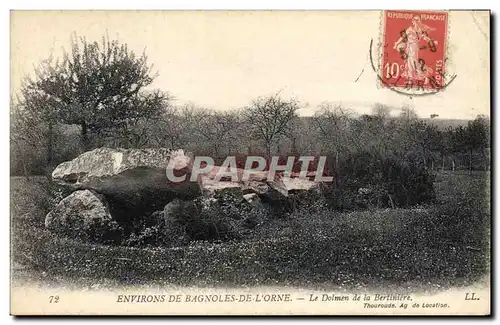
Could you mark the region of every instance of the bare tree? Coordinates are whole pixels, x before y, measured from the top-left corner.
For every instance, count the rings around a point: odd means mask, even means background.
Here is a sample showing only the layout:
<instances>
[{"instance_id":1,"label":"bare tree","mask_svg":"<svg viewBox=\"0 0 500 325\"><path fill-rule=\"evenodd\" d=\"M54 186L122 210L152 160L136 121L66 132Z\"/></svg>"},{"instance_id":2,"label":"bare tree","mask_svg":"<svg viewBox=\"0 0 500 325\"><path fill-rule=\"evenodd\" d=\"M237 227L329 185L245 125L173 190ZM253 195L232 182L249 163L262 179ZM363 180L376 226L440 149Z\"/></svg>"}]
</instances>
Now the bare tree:
<instances>
[{"instance_id":1,"label":"bare tree","mask_svg":"<svg viewBox=\"0 0 500 325\"><path fill-rule=\"evenodd\" d=\"M207 110L206 113L205 118L199 120L199 131L206 142L213 150L213 154L218 158L221 158L221 150L225 147L229 153L231 149L231 142L235 140L236 135L234 131L239 128L240 121L237 115L232 112L219 112L212 110Z\"/></svg>"},{"instance_id":2,"label":"bare tree","mask_svg":"<svg viewBox=\"0 0 500 325\"><path fill-rule=\"evenodd\" d=\"M184 137L185 133L185 126L181 114L181 109L177 106L169 106L164 108L160 116L150 128L152 133L151 137L154 145L162 147L175 148L179 148L185 145Z\"/></svg>"},{"instance_id":3,"label":"bare tree","mask_svg":"<svg viewBox=\"0 0 500 325\"><path fill-rule=\"evenodd\" d=\"M244 117L249 126L253 136L258 139L264 142L266 156L271 158L271 151L274 144L283 136L288 136L292 131L292 121L298 117L297 111L300 109L300 104L296 99L285 100L281 98L279 93L265 97L260 97L254 100L251 105L244 110Z\"/></svg>"},{"instance_id":4,"label":"bare tree","mask_svg":"<svg viewBox=\"0 0 500 325\"><path fill-rule=\"evenodd\" d=\"M390 115L391 110L389 106L379 103L375 103L375 104L372 110L373 115L379 117L383 119L387 119L391 116Z\"/></svg>"},{"instance_id":5,"label":"bare tree","mask_svg":"<svg viewBox=\"0 0 500 325\"><path fill-rule=\"evenodd\" d=\"M328 102L324 102L318 106L318 110L315 114L312 121L319 133L323 145L323 149L334 153L336 164L337 166L340 152L348 149L352 141L350 122L353 117L353 113L351 110L340 105Z\"/></svg>"},{"instance_id":6,"label":"bare tree","mask_svg":"<svg viewBox=\"0 0 500 325\"><path fill-rule=\"evenodd\" d=\"M41 149L45 150L46 163L49 165L53 162L55 142L59 129L53 117L53 111L47 97L42 94L38 94L30 92L26 89L21 92L21 96L18 100L18 104L11 109L11 140L17 145L21 143L29 146L34 149Z\"/></svg>"},{"instance_id":7,"label":"bare tree","mask_svg":"<svg viewBox=\"0 0 500 325\"><path fill-rule=\"evenodd\" d=\"M418 115L415 110L415 109L407 105L405 105L401 108L400 117L402 120L407 122L410 123L415 120L418 119Z\"/></svg>"},{"instance_id":8,"label":"bare tree","mask_svg":"<svg viewBox=\"0 0 500 325\"><path fill-rule=\"evenodd\" d=\"M416 120L411 124L407 126L407 135L410 140L411 146L413 148L417 148L421 151L424 165L425 169L429 167L429 160L432 170L434 167L434 162L433 153L437 153L442 145L441 137L441 133L436 126L432 124L428 124L424 121L420 120Z\"/></svg>"},{"instance_id":9,"label":"bare tree","mask_svg":"<svg viewBox=\"0 0 500 325\"><path fill-rule=\"evenodd\" d=\"M197 107L194 103L190 102L183 105L179 106L165 104L159 118L155 119L150 127L151 137L155 146L163 146L171 148L182 148L190 150L194 150L199 143L202 136L200 128L200 123L207 115L204 109Z\"/></svg>"}]
</instances>

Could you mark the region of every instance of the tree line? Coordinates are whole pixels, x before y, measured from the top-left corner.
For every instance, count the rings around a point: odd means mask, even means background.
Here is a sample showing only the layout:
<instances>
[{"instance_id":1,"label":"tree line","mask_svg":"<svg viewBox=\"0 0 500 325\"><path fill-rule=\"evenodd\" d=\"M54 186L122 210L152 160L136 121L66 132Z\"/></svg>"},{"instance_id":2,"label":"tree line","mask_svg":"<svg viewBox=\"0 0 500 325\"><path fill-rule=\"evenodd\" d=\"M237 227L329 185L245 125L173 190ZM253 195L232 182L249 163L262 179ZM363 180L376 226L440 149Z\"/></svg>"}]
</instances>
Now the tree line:
<instances>
[{"instance_id":1,"label":"tree line","mask_svg":"<svg viewBox=\"0 0 500 325\"><path fill-rule=\"evenodd\" d=\"M326 102L319 105L314 116L300 117L297 111L305 105L295 98L286 98L278 93L256 98L245 107L224 111L202 108L193 103L176 105L175 98L166 91L150 88L157 75L149 64L145 52L138 56L125 45L105 35L100 42L90 42L73 34L69 51L65 52L61 60L47 59L39 64L33 76L24 78L21 89L11 101L11 175L46 174L58 163L75 157L82 152L103 146L129 148L163 147L184 149L198 155L207 155L222 160L229 155L328 155L329 170L334 170L341 160L361 152L369 152L382 156L390 154L402 157L412 155L420 160L425 169L489 169L490 119L481 115L466 125L444 127L418 117L414 110L408 107L402 107L399 116L391 116L389 107L375 103L371 114L358 115L350 108Z\"/></svg>"}]
</instances>

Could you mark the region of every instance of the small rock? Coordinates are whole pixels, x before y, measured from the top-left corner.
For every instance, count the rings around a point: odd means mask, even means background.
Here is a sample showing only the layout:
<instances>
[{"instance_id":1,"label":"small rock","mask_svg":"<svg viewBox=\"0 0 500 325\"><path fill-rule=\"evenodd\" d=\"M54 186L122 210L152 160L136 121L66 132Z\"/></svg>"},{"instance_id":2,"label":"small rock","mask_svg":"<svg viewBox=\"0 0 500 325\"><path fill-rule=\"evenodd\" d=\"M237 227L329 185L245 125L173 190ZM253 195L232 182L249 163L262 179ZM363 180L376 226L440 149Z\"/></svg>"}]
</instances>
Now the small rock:
<instances>
[{"instance_id":1,"label":"small rock","mask_svg":"<svg viewBox=\"0 0 500 325\"><path fill-rule=\"evenodd\" d=\"M118 225L112 218L106 202L102 196L89 190L81 190L74 192L60 202L56 206L52 211L48 213L45 219L45 225L49 230L66 235L81 237L98 241L105 241L113 238L120 230Z\"/></svg>"},{"instance_id":2,"label":"small rock","mask_svg":"<svg viewBox=\"0 0 500 325\"><path fill-rule=\"evenodd\" d=\"M181 224L185 224L199 219L199 213L198 209L193 201L184 201L179 199L175 199L167 204L164 209L164 219L166 224L168 224L172 221L176 221Z\"/></svg>"}]
</instances>

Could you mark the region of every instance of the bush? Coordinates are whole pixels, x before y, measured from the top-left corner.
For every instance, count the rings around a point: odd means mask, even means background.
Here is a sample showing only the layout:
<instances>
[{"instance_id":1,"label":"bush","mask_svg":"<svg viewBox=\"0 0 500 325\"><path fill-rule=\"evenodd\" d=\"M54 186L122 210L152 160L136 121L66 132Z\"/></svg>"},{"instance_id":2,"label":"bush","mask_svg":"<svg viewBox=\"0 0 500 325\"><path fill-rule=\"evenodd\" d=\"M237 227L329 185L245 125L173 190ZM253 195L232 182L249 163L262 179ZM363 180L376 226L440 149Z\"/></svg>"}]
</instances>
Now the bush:
<instances>
[{"instance_id":1,"label":"bush","mask_svg":"<svg viewBox=\"0 0 500 325\"><path fill-rule=\"evenodd\" d=\"M400 207L404 207L433 201L436 197L434 187L435 175L429 170L415 156L409 155L402 159L393 156L387 157L383 162L383 180L384 190L395 199L394 204Z\"/></svg>"},{"instance_id":2,"label":"bush","mask_svg":"<svg viewBox=\"0 0 500 325\"><path fill-rule=\"evenodd\" d=\"M240 196L229 191L221 191L211 197L200 197L192 201L187 201L175 199L165 206L164 211L158 211L143 218L138 222L134 224L134 230L123 243L126 246L140 247L145 246L158 246L171 247L184 245L193 240L224 241L241 237L243 230L254 227L262 221L262 211L253 208Z\"/></svg>"},{"instance_id":3,"label":"bush","mask_svg":"<svg viewBox=\"0 0 500 325\"><path fill-rule=\"evenodd\" d=\"M60 201L66 197L71 194L71 190L63 186L57 184L51 181L43 181L45 182L40 182L42 193L40 193L41 197L40 201L38 201L37 205L37 209L45 215L51 211Z\"/></svg>"},{"instance_id":4,"label":"bush","mask_svg":"<svg viewBox=\"0 0 500 325\"><path fill-rule=\"evenodd\" d=\"M187 201L175 199L165 206L164 212L165 216L165 223L177 229L182 229L182 234L187 236L191 240L210 240L227 239L229 235L231 226L227 216L230 214L234 215L235 211L233 209L223 210L217 199L213 198L200 197L192 201ZM162 231L162 227L158 227L153 232Z\"/></svg>"},{"instance_id":5,"label":"bush","mask_svg":"<svg viewBox=\"0 0 500 325\"><path fill-rule=\"evenodd\" d=\"M110 244L114 244L116 245L121 244L123 236L123 229L116 221L112 220L108 220L92 219L92 224L91 224L84 228L80 228L85 231L74 232L74 231L64 234L71 237L78 237L86 241L109 245Z\"/></svg>"},{"instance_id":6,"label":"bush","mask_svg":"<svg viewBox=\"0 0 500 325\"><path fill-rule=\"evenodd\" d=\"M165 207L166 221L183 229L185 235L191 240L209 240L207 241L219 240L223 241L240 238L250 229L262 223L265 219L267 215L265 210L252 207L249 203L244 200L241 193L230 190L222 190L209 197L200 197L192 201L183 201L176 198Z\"/></svg>"},{"instance_id":7,"label":"bush","mask_svg":"<svg viewBox=\"0 0 500 325\"><path fill-rule=\"evenodd\" d=\"M16 177L15 182L11 182L11 213L16 215L23 216L33 222L37 226L44 226L45 217L64 197L68 196L71 192L70 190L62 186L52 182L44 177L36 176L34 177Z\"/></svg>"},{"instance_id":8,"label":"bush","mask_svg":"<svg viewBox=\"0 0 500 325\"><path fill-rule=\"evenodd\" d=\"M373 207L407 207L435 200L434 182L435 176L427 169L417 155L411 153L404 156L390 155L384 156L378 153L364 151L351 155L341 162L337 168L336 183L325 190L330 205L337 209L363 209Z\"/></svg>"},{"instance_id":9,"label":"bush","mask_svg":"<svg viewBox=\"0 0 500 325\"><path fill-rule=\"evenodd\" d=\"M200 198L201 208L202 213L211 210L217 210L220 214L226 218L234 219L238 220L244 218L246 214L252 210L252 208L248 202L243 199L243 194L239 191L235 191L231 189L217 191L213 196L207 199Z\"/></svg>"},{"instance_id":10,"label":"bush","mask_svg":"<svg viewBox=\"0 0 500 325\"><path fill-rule=\"evenodd\" d=\"M292 213L296 211L302 211L308 214L319 213L325 211L328 207L328 203L323 193L319 192L311 191L305 191L299 193L290 195L289 199L293 208ZM325 190L323 188L321 191Z\"/></svg>"},{"instance_id":11,"label":"bush","mask_svg":"<svg viewBox=\"0 0 500 325\"><path fill-rule=\"evenodd\" d=\"M179 223L173 220L164 221L162 218L161 222L155 223L157 224L147 226L136 233L132 233L122 244L126 246L139 247L151 246L174 247L186 245L189 241L189 239L186 234L186 228Z\"/></svg>"},{"instance_id":12,"label":"bush","mask_svg":"<svg viewBox=\"0 0 500 325\"><path fill-rule=\"evenodd\" d=\"M246 215L250 212L252 208L242 197L241 193L228 190L219 191L212 196L207 198L201 196L196 202L200 208L200 212L199 219L189 224L187 230L190 237L196 240L228 240L241 237L241 231L244 224Z\"/></svg>"}]
</instances>

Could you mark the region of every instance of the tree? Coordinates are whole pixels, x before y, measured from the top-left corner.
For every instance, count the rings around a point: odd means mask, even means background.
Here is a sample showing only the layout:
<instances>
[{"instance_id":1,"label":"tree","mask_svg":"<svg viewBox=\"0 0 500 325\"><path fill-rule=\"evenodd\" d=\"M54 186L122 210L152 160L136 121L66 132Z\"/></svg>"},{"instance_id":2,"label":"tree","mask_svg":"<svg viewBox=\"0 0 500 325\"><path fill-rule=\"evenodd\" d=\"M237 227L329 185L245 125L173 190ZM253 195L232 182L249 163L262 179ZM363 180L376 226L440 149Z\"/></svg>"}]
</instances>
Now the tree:
<instances>
[{"instance_id":1,"label":"tree","mask_svg":"<svg viewBox=\"0 0 500 325\"><path fill-rule=\"evenodd\" d=\"M292 121L292 127L294 131L289 134L286 140L289 147L289 152L296 156L305 155L314 155L321 149L318 140L319 135L314 125L314 117L302 117Z\"/></svg>"},{"instance_id":2,"label":"tree","mask_svg":"<svg viewBox=\"0 0 500 325\"><path fill-rule=\"evenodd\" d=\"M400 117L403 120L409 123L411 123L411 121L418 119L418 116L414 108L411 107L407 105L406 105L401 108Z\"/></svg>"},{"instance_id":3,"label":"tree","mask_svg":"<svg viewBox=\"0 0 500 325\"><path fill-rule=\"evenodd\" d=\"M396 133L396 126L393 119L385 119L381 116L377 115L372 115L364 114L352 120L352 137L351 146L359 152L364 151L368 151L373 153L382 154L390 150L394 147L399 147L394 140L398 140Z\"/></svg>"},{"instance_id":4,"label":"tree","mask_svg":"<svg viewBox=\"0 0 500 325\"><path fill-rule=\"evenodd\" d=\"M273 146L281 137L290 135L292 128L292 121L298 117L297 111L300 109L300 104L296 99L285 100L280 97L279 93L265 97L260 97L254 100L244 111L244 117L250 128L250 131L254 137L264 142L265 150L267 158L271 158L271 150Z\"/></svg>"},{"instance_id":5,"label":"tree","mask_svg":"<svg viewBox=\"0 0 500 325\"><path fill-rule=\"evenodd\" d=\"M206 149L206 145L203 134L204 131L201 126L203 120L206 119L208 114L206 110L201 107L197 106L194 103L190 102L181 107L179 111L180 121L182 128L181 133L181 137L183 145L191 150L198 152L202 154L207 154Z\"/></svg>"},{"instance_id":6,"label":"tree","mask_svg":"<svg viewBox=\"0 0 500 325\"><path fill-rule=\"evenodd\" d=\"M185 134L185 127L181 117L180 108L176 106L171 106L164 109L155 124L151 125L149 129L152 131L152 140L154 141L154 145L161 147L168 147L173 149L182 147L184 143L183 135Z\"/></svg>"},{"instance_id":7,"label":"tree","mask_svg":"<svg viewBox=\"0 0 500 325\"><path fill-rule=\"evenodd\" d=\"M318 106L318 110L313 117L313 124L318 131L323 144L323 149L333 153L335 157L335 166L338 166L339 153L347 150L351 143L351 128L350 123L354 113L349 109L333 103L325 102Z\"/></svg>"},{"instance_id":8,"label":"tree","mask_svg":"<svg viewBox=\"0 0 500 325\"><path fill-rule=\"evenodd\" d=\"M454 131L453 127L449 126L442 132L441 131L440 142L439 151L440 151L442 162L442 170L444 170L446 161L447 160L450 155L451 157L451 165L453 172L455 169L455 160L453 156L454 138Z\"/></svg>"},{"instance_id":9,"label":"tree","mask_svg":"<svg viewBox=\"0 0 500 325\"><path fill-rule=\"evenodd\" d=\"M390 116L391 109L387 106L379 103L375 103L374 108L373 106L372 112L374 116L377 116L383 119L388 119Z\"/></svg>"},{"instance_id":10,"label":"tree","mask_svg":"<svg viewBox=\"0 0 500 325\"><path fill-rule=\"evenodd\" d=\"M421 150L423 159L424 168L428 168L430 159L431 165L432 170L434 166L433 152L437 152L442 145L441 134L436 125L428 124L421 120L417 120L407 126L408 135L412 142Z\"/></svg>"},{"instance_id":11,"label":"tree","mask_svg":"<svg viewBox=\"0 0 500 325\"><path fill-rule=\"evenodd\" d=\"M55 123L54 114L50 100L47 96L42 93L34 92L28 88L23 88L17 100L17 102L11 110L11 140L17 148L21 143L30 147L34 150L45 150L46 165L50 165L54 157L54 143L56 139L56 134L58 134L58 127Z\"/></svg>"},{"instance_id":12,"label":"tree","mask_svg":"<svg viewBox=\"0 0 500 325\"><path fill-rule=\"evenodd\" d=\"M30 79L24 78L21 89L11 104L11 124L10 139L14 155L12 165L22 164L23 174L43 172L41 166L51 166L54 162L56 143L59 139L61 135L60 127L56 122L56 112L54 108L56 104L50 96L29 86ZM38 68L41 71L46 68L47 61L43 61ZM20 173L19 166L14 168L14 173ZM52 70L44 70L49 73Z\"/></svg>"},{"instance_id":13,"label":"tree","mask_svg":"<svg viewBox=\"0 0 500 325\"><path fill-rule=\"evenodd\" d=\"M125 130L130 126L144 118L148 118L158 115L169 96L160 91L144 92L144 88L150 85L156 76L151 74L151 68L147 63L147 58L144 52L139 58L123 44L104 36L101 43L88 41L73 34L71 38L71 52L65 52L62 62L47 60L35 72L35 78L29 78L21 91L45 97L52 107L54 121L58 123L79 125L83 149L89 149L91 136L104 136L110 134L118 129Z\"/></svg>"},{"instance_id":14,"label":"tree","mask_svg":"<svg viewBox=\"0 0 500 325\"><path fill-rule=\"evenodd\" d=\"M216 158L221 158L221 152L222 148L226 147L229 155L232 141L235 141L236 135L234 131L238 128L240 122L238 116L231 112L218 112L211 110L206 110L206 114L205 118L199 121L199 127L200 133L205 141L206 145L211 147Z\"/></svg>"},{"instance_id":15,"label":"tree","mask_svg":"<svg viewBox=\"0 0 500 325\"><path fill-rule=\"evenodd\" d=\"M473 168L473 152L478 151L483 155L481 156L486 157L485 149L489 147L489 128L487 119L483 116L478 115L473 121L469 121L466 130L466 146L469 152L469 169L472 170Z\"/></svg>"}]
</instances>

